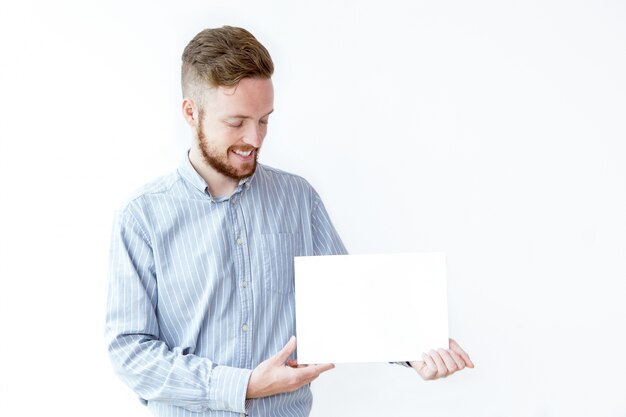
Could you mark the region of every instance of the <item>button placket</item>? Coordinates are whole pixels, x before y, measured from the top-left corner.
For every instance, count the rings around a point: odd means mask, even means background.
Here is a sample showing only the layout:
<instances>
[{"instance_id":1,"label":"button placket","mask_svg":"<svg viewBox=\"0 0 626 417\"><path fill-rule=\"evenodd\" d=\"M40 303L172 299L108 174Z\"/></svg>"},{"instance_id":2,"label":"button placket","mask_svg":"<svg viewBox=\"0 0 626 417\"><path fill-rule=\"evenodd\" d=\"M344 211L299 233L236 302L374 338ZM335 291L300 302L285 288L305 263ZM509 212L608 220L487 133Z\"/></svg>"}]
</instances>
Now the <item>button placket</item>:
<instances>
[{"instance_id":1,"label":"button placket","mask_svg":"<svg viewBox=\"0 0 626 417\"><path fill-rule=\"evenodd\" d=\"M249 268L250 262L245 229L245 222L243 208L237 196L232 196L236 198L231 198L230 210L233 223L233 229L235 262L235 276L236 282L240 283L239 289L240 311L240 324L239 331L241 335L240 340L241 345L240 349L239 366L245 368L249 368L252 363L252 359L250 355L251 340L252 334L251 329L253 318L250 317L252 305L252 295L251 291L241 289L249 286Z\"/></svg>"}]
</instances>

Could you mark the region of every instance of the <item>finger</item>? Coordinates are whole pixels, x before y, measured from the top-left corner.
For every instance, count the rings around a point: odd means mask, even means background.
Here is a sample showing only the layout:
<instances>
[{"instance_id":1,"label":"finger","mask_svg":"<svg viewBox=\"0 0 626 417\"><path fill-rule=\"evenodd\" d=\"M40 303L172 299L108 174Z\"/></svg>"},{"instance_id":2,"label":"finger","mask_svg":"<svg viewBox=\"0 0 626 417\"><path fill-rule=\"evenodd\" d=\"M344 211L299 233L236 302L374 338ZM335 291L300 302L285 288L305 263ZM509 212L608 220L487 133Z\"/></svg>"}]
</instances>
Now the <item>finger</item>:
<instances>
[{"instance_id":1,"label":"finger","mask_svg":"<svg viewBox=\"0 0 626 417\"><path fill-rule=\"evenodd\" d=\"M447 369L447 371L446 375L452 374L458 370L458 367L456 363L448 351L444 349L439 349L438 351L439 355L442 359Z\"/></svg>"},{"instance_id":2,"label":"finger","mask_svg":"<svg viewBox=\"0 0 626 417\"><path fill-rule=\"evenodd\" d=\"M318 375L322 373L330 370L335 368L335 365L333 364L315 364L317 365L313 365L318 373Z\"/></svg>"},{"instance_id":3,"label":"finger","mask_svg":"<svg viewBox=\"0 0 626 417\"><path fill-rule=\"evenodd\" d=\"M300 368L293 368L296 372L297 378L303 381L307 381L312 380L318 377L322 373L334 368L334 364L320 364L318 365L311 365Z\"/></svg>"},{"instance_id":4,"label":"finger","mask_svg":"<svg viewBox=\"0 0 626 417\"><path fill-rule=\"evenodd\" d=\"M334 368L334 364L325 364L318 369L317 368L317 373L312 375L308 378L305 381L303 385L309 383L310 383L319 377L322 373ZM319 365L310 365L311 367L315 367Z\"/></svg>"},{"instance_id":5,"label":"finger","mask_svg":"<svg viewBox=\"0 0 626 417\"><path fill-rule=\"evenodd\" d=\"M454 351L462 358L468 368L474 368L474 365L468 354L466 353L454 339L449 339L449 347Z\"/></svg>"},{"instance_id":6,"label":"finger","mask_svg":"<svg viewBox=\"0 0 626 417\"><path fill-rule=\"evenodd\" d=\"M449 348L448 352L457 365L458 370L460 370L464 369L466 365L463 359L454 350L450 349Z\"/></svg>"},{"instance_id":7,"label":"finger","mask_svg":"<svg viewBox=\"0 0 626 417\"><path fill-rule=\"evenodd\" d=\"M437 372L437 366L430 356L423 352L422 356L423 360L417 362L417 367L416 369L420 375L424 380L428 380L432 379L436 376Z\"/></svg>"},{"instance_id":8,"label":"finger","mask_svg":"<svg viewBox=\"0 0 626 417\"><path fill-rule=\"evenodd\" d=\"M432 359L435 364L437 369L437 373L436 376L438 377L442 377L448 374L447 369L447 368L444 362L438 353L432 349L429 353L430 358L432 358Z\"/></svg>"},{"instance_id":9,"label":"finger","mask_svg":"<svg viewBox=\"0 0 626 417\"><path fill-rule=\"evenodd\" d=\"M274 360L279 363L282 364L286 363L290 355L295 351L296 347L296 340L295 336L291 336L291 337L285 346L274 356Z\"/></svg>"}]
</instances>

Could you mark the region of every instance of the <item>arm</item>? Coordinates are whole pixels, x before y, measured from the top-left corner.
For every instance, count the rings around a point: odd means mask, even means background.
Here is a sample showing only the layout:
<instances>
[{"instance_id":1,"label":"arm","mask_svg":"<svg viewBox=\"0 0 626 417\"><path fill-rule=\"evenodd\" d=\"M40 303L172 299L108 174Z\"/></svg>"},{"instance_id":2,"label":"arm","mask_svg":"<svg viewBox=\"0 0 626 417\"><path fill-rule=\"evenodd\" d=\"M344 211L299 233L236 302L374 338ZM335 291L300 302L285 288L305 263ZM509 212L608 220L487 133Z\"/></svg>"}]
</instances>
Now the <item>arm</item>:
<instances>
[{"instance_id":1,"label":"arm","mask_svg":"<svg viewBox=\"0 0 626 417\"><path fill-rule=\"evenodd\" d=\"M209 359L190 354L185 354L178 348L171 349L159 338L160 332L156 315L157 301L157 280L151 243L148 237L131 214L123 212L116 219L111 245L109 286L105 333L109 356L119 377L144 400L164 401L195 411L210 409L245 412L245 394L251 370L222 366L214 363Z\"/></svg>"},{"instance_id":2,"label":"arm","mask_svg":"<svg viewBox=\"0 0 626 417\"><path fill-rule=\"evenodd\" d=\"M320 197L315 190L312 190L311 234L312 233L314 255L344 255L348 253L339 235L331 221L328 213Z\"/></svg>"}]
</instances>

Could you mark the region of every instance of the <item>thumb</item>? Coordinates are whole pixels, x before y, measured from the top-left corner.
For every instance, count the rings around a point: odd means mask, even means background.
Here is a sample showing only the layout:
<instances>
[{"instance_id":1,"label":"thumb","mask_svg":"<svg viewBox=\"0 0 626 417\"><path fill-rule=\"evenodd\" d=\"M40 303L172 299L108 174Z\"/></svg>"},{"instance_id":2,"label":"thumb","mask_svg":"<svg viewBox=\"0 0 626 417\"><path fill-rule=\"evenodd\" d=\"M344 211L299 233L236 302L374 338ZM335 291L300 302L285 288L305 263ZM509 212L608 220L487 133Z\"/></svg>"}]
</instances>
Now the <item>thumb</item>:
<instances>
[{"instance_id":1,"label":"thumb","mask_svg":"<svg viewBox=\"0 0 626 417\"><path fill-rule=\"evenodd\" d=\"M275 356L275 360L281 364L284 364L292 353L295 351L296 347L296 340L295 336L291 336L291 337L287 343Z\"/></svg>"}]
</instances>

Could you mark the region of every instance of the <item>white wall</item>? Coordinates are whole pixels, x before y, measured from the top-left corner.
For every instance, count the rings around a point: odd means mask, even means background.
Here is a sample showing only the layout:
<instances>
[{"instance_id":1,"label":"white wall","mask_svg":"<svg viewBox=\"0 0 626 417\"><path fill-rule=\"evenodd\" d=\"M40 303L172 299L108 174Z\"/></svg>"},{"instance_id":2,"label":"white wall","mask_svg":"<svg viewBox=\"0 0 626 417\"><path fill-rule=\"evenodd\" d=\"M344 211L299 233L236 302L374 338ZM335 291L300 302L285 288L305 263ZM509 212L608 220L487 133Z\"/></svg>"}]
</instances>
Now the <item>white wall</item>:
<instances>
[{"instance_id":1,"label":"white wall","mask_svg":"<svg viewBox=\"0 0 626 417\"><path fill-rule=\"evenodd\" d=\"M426 2L411 1L219 2L25 1L7 0L0 3L0 415L137 416L149 414L111 371L102 338L109 233L114 208L136 187L175 168L190 137L180 115L179 66L181 50L199 29L227 24L246 26L270 49L275 61L276 109L261 161L305 176L318 189L349 249L355 253L443 250L449 254L450 331L471 354L478 368L428 384L406 369L389 365L341 365L315 382L314 416L625 416L626 255L626 7L622 1Z\"/></svg>"}]
</instances>

